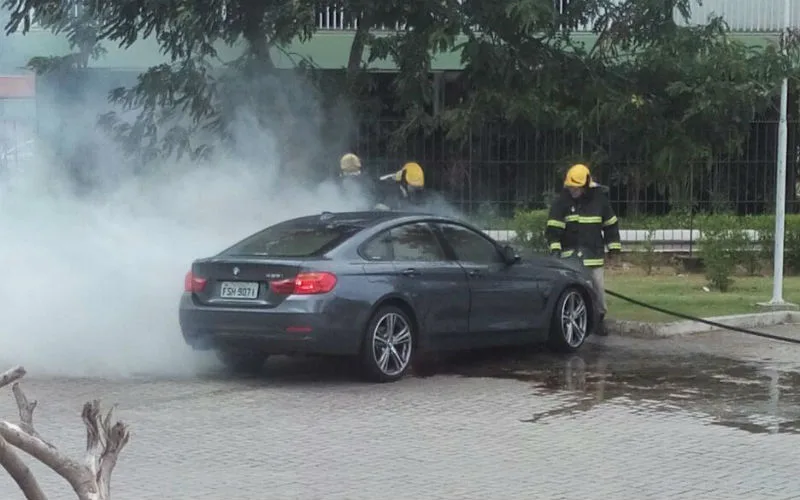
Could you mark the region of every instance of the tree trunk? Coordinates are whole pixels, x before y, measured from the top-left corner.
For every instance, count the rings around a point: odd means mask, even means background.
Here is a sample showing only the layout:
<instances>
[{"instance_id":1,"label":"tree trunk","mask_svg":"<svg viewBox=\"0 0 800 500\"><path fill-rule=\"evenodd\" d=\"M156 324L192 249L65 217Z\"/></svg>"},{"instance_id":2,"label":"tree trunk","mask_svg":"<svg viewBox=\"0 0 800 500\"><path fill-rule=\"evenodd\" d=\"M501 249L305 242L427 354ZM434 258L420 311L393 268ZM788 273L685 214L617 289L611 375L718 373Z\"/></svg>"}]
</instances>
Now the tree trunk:
<instances>
[{"instance_id":1,"label":"tree trunk","mask_svg":"<svg viewBox=\"0 0 800 500\"><path fill-rule=\"evenodd\" d=\"M371 22L368 17L361 17L356 19L358 20L358 24L351 46L348 60L347 71L348 78L354 77L361 69L361 65L364 51L371 26Z\"/></svg>"}]
</instances>

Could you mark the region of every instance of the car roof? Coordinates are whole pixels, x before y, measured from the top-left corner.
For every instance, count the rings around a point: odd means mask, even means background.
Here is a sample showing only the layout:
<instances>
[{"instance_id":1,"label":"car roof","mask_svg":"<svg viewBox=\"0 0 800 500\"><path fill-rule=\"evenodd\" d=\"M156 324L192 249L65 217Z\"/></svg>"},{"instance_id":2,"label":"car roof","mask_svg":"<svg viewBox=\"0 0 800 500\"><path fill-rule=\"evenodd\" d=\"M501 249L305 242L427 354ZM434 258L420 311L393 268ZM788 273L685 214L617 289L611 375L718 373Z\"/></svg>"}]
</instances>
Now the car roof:
<instances>
[{"instance_id":1,"label":"car roof","mask_svg":"<svg viewBox=\"0 0 800 500\"><path fill-rule=\"evenodd\" d=\"M434 219L461 222L456 219L428 213L389 211L364 211L332 212L324 211L318 214L300 217L285 221L286 223L302 225L319 223L327 225L332 224L342 224L364 228L373 226L394 220Z\"/></svg>"}]
</instances>

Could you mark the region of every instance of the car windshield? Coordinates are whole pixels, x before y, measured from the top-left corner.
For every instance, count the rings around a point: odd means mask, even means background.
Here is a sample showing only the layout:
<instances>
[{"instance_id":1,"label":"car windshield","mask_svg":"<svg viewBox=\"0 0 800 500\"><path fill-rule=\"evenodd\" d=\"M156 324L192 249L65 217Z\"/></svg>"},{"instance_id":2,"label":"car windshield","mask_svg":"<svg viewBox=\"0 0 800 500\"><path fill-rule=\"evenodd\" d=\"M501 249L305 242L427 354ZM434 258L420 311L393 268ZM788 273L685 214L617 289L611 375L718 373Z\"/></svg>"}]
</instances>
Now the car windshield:
<instances>
[{"instance_id":1,"label":"car windshield","mask_svg":"<svg viewBox=\"0 0 800 500\"><path fill-rule=\"evenodd\" d=\"M320 255L330 250L360 230L360 226L345 224L306 223L301 224L286 222L268 228L249 237L223 252L226 255L248 255L272 257L308 257Z\"/></svg>"}]
</instances>

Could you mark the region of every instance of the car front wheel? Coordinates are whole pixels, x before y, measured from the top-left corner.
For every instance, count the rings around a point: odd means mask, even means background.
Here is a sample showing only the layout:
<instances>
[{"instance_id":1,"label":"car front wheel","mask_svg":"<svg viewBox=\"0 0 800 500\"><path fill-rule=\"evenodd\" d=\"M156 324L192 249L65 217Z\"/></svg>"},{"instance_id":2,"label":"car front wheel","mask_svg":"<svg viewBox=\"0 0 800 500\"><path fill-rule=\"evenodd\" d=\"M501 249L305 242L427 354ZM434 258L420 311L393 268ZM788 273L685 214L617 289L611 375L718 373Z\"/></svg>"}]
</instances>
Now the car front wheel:
<instances>
[{"instance_id":1,"label":"car front wheel","mask_svg":"<svg viewBox=\"0 0 800 500\"><path fill-rule=\"evenodd\" d=\"M575 352L582 346L589 332L589 304L582 293L577 288L568 288L562 293L557 302L554 310L548 342L549 347L560 352Z\"/></svg>"},{"instance_id":2,"label":"car front wheel","mask_svg":"<svg viewBox=\"0 0 800 500\"><path fill-rule=\"evenodd\" d=\"M251 351L227 349L221 349L216 351L217 357L225 366L229 370L235 373L250 374L258 374L262 369L264 364L268 357L267 354L255 351Z\"/></svg>"},{"instance_id":3,"label":"car front wheel","mask_svg":"<svg viewBox=\"0 0 800 500\"><path fill-rule=\"evenodd\" d=\"M411 365L415 344L415 334L412 321L404 311L396 307L386 306L377 310L368 323L362 345L361 358L363 373L368 380L375 382L393 382L402 378L408 370Z\"/></svg>"}]
</instances>

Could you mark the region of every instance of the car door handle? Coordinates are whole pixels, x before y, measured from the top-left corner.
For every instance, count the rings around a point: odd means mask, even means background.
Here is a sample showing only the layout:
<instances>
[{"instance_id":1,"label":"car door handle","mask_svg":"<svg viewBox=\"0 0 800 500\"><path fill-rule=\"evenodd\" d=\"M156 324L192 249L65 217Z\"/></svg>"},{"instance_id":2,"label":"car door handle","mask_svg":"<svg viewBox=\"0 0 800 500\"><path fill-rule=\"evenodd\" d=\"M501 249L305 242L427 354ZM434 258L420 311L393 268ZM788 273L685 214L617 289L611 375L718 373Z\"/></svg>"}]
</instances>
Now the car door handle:
<instances>
[{"instance_id":1,"label":"car door handle","mask_svg":"<svg viewBox=\"0 0 800 500\"><path fill-rule=\"evenodd\" d=\"M413 277L418 275L419 273L416 269L412 268L408 268L401 272L404 276Z\"/></svg>"},{"instance_id":2,"label":"car door handle","mask_svg":"<svg viewBox=\"0 0 800 500\"><path fill-rule=\"evenodd\" d=\"M481 274L480 270L474 269L472 270L470 270L468 274L471 277L479 277Z\"/></svg>"}]
</instances>

